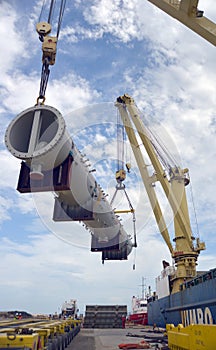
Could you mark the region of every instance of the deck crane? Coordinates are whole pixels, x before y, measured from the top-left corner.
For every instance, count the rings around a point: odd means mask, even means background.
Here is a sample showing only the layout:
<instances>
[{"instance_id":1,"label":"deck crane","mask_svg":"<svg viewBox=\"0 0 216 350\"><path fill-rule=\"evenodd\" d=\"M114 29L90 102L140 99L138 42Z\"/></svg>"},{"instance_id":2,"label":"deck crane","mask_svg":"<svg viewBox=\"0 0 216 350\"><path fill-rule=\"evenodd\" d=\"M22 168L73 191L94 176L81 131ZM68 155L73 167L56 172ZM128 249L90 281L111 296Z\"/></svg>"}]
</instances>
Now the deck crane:
<instances>
[{"instance_id":1,"label":"deck crane","mask_svg":"<svg viewBox=\"0 0 216 350\"><path fill-rule=\"evenodd\" d=\"M178 20L196 33L215 46L216 46L216 24L203 15L204 11L198 9L198 4L199 0L147 0L171 16Z\"/></svg>"},{"instance_id":2,"label":"deck crane","mask_svg":"<svg viewBox=\"0 0 216 350\"><path fill-rule=\"evenodd\" d=\"M51 0L50 3L48 18L47 22L43 21L36 24L36 30L39 35L39 39L42 43L42 53L43 51L42 60L42 65L41 78L39 95L37 99L37 104L44 104L45 100L45 94L48 81L50 72L49 66L55 64L57 45L58 40L61 26L64 12L66 4L66 0L61 0L59 9L58 22L56 31L56 35L53 36L49 35L53 29L51 24L54 12L55 4L55 0ZM41 12L43 12L43 6Z\"/></svg>"},{"instance_id":3,"label":"deck crane","mask_svg":"<svg viewBox=\"0 0 216 350\"><path fill-rule=\"evenodd\" d=\"M134 101L129 95L125 95L118 97L115 105L118 109L121 117L139 169L153 212L161 234L164 239L175 262L176 268L175 272L171 277L171 292L174 293L179 291L180 284L187 280L196 276L196 262L200 251L205 249L205 243L200 241L198 237L195 244L191 229L186 196L185 187L189 182L187 175L189 169L181 169L178 165L170 166L168 170L164 168L155 148L148 131L141 118L140 113ZM170 237L157 197L154 186L157 181L159 181L173 212L175 237L174 239L175 247L171 243ZM142 153L140 147L134 128L137 132L154 168L154 174L150 174Z\"/></svg>"}]
</instances>

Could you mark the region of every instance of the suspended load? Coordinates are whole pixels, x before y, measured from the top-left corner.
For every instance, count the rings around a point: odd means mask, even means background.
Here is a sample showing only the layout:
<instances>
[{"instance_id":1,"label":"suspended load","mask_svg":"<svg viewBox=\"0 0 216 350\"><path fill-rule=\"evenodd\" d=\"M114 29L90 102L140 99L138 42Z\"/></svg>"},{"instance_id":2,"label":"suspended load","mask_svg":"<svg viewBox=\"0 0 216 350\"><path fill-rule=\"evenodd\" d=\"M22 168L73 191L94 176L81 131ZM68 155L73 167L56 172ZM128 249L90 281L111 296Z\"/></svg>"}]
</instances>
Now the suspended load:
<instances>
[{"instance_id":1,"label":"suspended load","mask_svg":"<svg viewBox=\"0 0 216 350\"><path fill-rule=\"evenodd\" d=\"M133 245L129 236L125 231L123 227L106 198L106 196L89 169L84 158L76 147L66 128L65 122L60 112L53 107L39 104L33 107L29 108L21 113L11 122L6 131L5 138L5 143L8 149L14 157L22 159L22 163L18 183L18 191L22 193L51 191L55 192L55 202L53 218L54 221L82 221L87 229L89 230L92 238L91 251L98 252L102 252L102 260L125 260L130 253Z\"/></svg>"}]
</instances>

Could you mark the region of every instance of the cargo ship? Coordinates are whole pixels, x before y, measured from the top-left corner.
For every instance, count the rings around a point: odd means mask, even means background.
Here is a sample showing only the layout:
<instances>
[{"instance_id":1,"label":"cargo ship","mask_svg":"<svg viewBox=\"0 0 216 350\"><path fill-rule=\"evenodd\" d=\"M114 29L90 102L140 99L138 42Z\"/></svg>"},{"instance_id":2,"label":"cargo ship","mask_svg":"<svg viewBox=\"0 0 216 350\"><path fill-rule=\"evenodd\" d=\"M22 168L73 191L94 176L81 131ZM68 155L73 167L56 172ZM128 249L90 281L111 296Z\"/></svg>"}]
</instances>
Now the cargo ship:
<instances>
[{"instance_id":1,"label":"cargo ship","mask_svg":"<svg viewBox=\"0 0 216 350\"><path fill-rule=\"evenodd\" d=\"M196 277L181 284L179 292L172 294L170 287L170 277L175 269L169 266L163 270L161 274L156 280L156 293L148 299L147 307L148 313L148 324L152 325L156 325L159 327L165 328L166 324L175 324L173 325L183 324L183 326L187 326L191 324L216 324L216 268L210 270L206 272L198 272Z\"/></svg>"},{"instance_id":2,"label":"cargo ship","mask_svg":"<svg viewBox=\"0 0 216 350\"><path fill-rule=\"evenodd\" d=\"M136 324L146 325L148 324L147 305L147 299L145 298L140 298L133 296L132 299L132 311L128 318L128 321L133 323Z\"/></svg>"}]
</instances>

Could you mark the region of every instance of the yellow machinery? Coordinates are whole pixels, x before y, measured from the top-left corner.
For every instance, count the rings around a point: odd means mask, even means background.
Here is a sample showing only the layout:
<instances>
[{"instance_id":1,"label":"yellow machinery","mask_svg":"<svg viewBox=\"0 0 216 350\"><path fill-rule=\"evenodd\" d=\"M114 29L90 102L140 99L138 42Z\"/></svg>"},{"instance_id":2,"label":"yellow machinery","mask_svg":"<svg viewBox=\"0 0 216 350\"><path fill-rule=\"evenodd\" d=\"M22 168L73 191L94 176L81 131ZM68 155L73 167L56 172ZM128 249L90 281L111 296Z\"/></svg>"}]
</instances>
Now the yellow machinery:
<instances>
[{"instance_id":1,"label":"yellow machinery","mask_svg":"<svg viewBox=\"0 0 216 350\"><path fill-rule=\"evenodd\" d=\"M180 323L176 328L171 324L167 324L166 329L168 336L168 345L170 350L215 350L216 346L215 340L216 330L216 325L202 325L200 324L196 325L192 324L184 328Z\"/></svg>"},{"instance_id":2,"label":"yellow machinery","mask_svg":"<svg viewBox=\"0 0 216 350\"><path fill-rule=\"evenodd\" d=\"M216 46L216 24L204 16L204 11L197 8L198 7L199 0L147 0L165 12L185 25L196 33L215 46ZM203 349L210 350L214 350L216 341L216 325L191 325L184 328L181 324L175 327L171 324L167 325L168 340L169 348L173 350L199 350ZM167 244L176 262L175 256L179 252L174 253L171 248L169 240L168 239ZM198 242L199 248L197 252L205 248L204 243ZM196 258L194 255L193 262L194 266L193 270L195 271L195 262ZM167 232L165 232L165 241L167 238ZM187 262L182 260L181 264L185 264ZM157 214L161 212L156 210ZM176 286L178 289L178 282Z\"/></svg>"},{"instance_id":3,"label":"yellow machinery","mask_svg":"<svg viewBox=\"0 0 216 350\"><path fill-rule=\"evenodd\" d=\"M198 4L199 0L147 0L171 16L178 20L199 35L212 44L216 46L216 24L204 16L203 15L204 11L198 9Z\"/></svg>"},{"instance_id":4,"label":"yellow machinery","mask_svg":"<svg viewBox=\"0 0 216 350\"><path fill-rule=\"evenodd\" d=\"M41 350L64 349L73 339L77 335L80 330L81 325L81 321L68 318L69 319L63 320L41 320L33 319L29 320L2 322L0 324L0 349L6 349L10 348L15 349L22 349Z\"/></svg>"},{"instance_id":5,"label":"yellow machinery","mask_svg":"<svg viewBox=\"0 0 216 350\"><path fill-rule=\"evenodd\" d=\"M38 347L40 335L35 333L29 334L24 334L26 335L21 334L17 334L14 332L9 331L5 333L0 333L0 348L3 349L13 348L16 349L29 349L36 350L43 349L40 347L39 345Z\"/></svg>"},{"instance_id":6,"label":"yellow machinery","mask_svg":"<svg viewBox=\"0 0 216 350\"><path fill-rule=\"evenodd\" d=\"M174 294L180 290L180 285L185 281L189 280L196 275L196 262L201 250L205 250L205 243L193 237L190 222L185 189L189 182L188 169L182 169L177 165L167 161L160 152L157 141L153 136L148 128L144 124L141 118L141 114L134 101L129 95L126 94L117 98L116 105L119 111L141 175L153 212L161 234L165 241L175 262L175 270L170 275L170 283L171 293ZM199 324L189 326L184 328L182 324L175 327L172 325L167 325L168 343L170 349L175 350L212 350L216 348L216 325L203 325ZM175 238L174 236L175 248L171 242L170 237L157 197L155 190L155 185L156 181L160 183L169 204L173 212L174 230ZM154 172L151 174L141 151L140 146L144 146L149 158Z\"/></svg>"},{"instance_id":7,"label":"yellow machinery","mask_svg":"<svg viewBox=\"0 0 216 350\"><path fill-rule=\"evenodd\" d=\"M171 286L171 293L175 293L179 291L180 286L183 282L196 276L196 261L201 250L205 249L205 244L198 239L194 245L194 238L191 229L187 203L185 187L189 182L188 173L188 169L182 169L176 164L165 164L165 161L158 152L158 146L147 128L142 121L139 111L134 101L129 95L126 94L117 98L116 106L119 111L139 169L153 212L161 234L165 241L175 262L176 270L170 277ZM164 193L173 212L175 237L174 239L175 247L172 246L169 233L158 201L154 187L156 182L160 182L163 189ZM142 153L140 149L140 143L137 138L137 134L148 155L154 170L153 174L149 173L148 165L146 164ZM134 130L134 126L137 133Z\"/></svg>"}]
</instances>

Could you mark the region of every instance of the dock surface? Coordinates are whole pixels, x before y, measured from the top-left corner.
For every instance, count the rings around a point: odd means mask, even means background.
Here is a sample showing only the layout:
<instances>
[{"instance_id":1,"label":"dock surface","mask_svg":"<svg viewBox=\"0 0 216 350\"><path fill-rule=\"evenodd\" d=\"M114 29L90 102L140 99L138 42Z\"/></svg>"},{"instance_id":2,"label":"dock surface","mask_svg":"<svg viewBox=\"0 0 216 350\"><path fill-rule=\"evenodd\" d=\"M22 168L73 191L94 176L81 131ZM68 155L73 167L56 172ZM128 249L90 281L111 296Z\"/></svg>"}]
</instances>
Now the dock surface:
<instances>
[{"instance_id":1,"label":"dock surface","mask_svg":"<svg viewBox=\"0 0 216 350\"><path fill-rule=\"evenodd\" d=\"M162 334L150 334L146 331L138 329L88 329L82 328L78 335L74 338L72 342L68 345L67 350L115 350L119 349L118 345L122 343L137 343L145 339L146 341L149 337L153 339L148 341L150 341L151 349L155 349L156 344L158 344L158 349L168 349L166 346L165 341L162 340L163 336ZM158 343L158 339L160 339L160 337L162 341Z\"/></svg>"}]
</instances>

